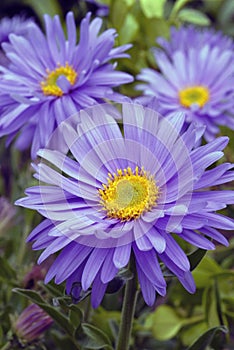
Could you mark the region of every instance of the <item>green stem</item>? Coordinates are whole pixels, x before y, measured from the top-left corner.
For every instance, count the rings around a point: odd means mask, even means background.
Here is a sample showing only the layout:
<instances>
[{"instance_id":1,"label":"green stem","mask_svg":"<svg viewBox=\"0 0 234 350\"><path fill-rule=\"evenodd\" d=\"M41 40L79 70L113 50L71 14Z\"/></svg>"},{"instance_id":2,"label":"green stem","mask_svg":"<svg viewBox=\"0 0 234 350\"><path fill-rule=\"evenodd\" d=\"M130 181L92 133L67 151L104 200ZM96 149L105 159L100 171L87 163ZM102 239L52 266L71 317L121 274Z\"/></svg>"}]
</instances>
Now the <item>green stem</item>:
<instances>
[{"instance_id":1,"label":"green stem","mask_svg":"<svg viewBox=\"0 0 234 350\"><path fill-rule=\"evenodd\" d=\"M23 233L23 236L21 240L20 244L18 248L17 262L17 266L23 265L22 264L22 263L25 253L27 245L26 244L26 239L30 231L30 227L29 225L25 225Z\"/></svg>"},{"instance_id":2,"label":"green stem","mask_svg":"<svg viewBox=\"0 0 234 350\"><path fill-rule=\"evenodd\" d=\"M136 272L134 259L131 259L130 266L130 268L133 273L133 278L127 281L125 288L124 300L123 303L121 319L120 323L120 327L116 348L116 350L128 350L129 348L129 344L131 335L132 325L133 322L136 303L138 291L137 293L137 276Z\"/></svg>"},{"instance_id":3,"label":"green stem","mask_svg":"<svg viewBox=\"0 0 234 350\"><path fill-rule=\"evenodd\" d=\"M8 342L2 347L1 348L0 350L10 350L11 346L11 342L10 341Z\"/></svg>"}]
</instances>

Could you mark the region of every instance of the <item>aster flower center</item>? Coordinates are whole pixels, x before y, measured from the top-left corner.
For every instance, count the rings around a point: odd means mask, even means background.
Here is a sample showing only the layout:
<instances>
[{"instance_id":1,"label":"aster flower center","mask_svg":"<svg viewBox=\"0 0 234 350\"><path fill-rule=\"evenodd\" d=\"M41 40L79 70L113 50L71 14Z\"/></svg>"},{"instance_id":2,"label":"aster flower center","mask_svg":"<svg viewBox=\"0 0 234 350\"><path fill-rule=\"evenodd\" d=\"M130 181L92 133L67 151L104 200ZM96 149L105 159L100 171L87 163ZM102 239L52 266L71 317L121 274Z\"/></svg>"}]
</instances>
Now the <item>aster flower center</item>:
<instances>
[{"instance_id":1,"label":"aster flower center","mask_svg":"<svg viewBox=\"0 0 234 350\"><path fill-rule=\"evenodd\" d=\"M189 87L184 89L179 92L179 98L181 105L182 105L187 108L189 108L192 104L196 104L200 106L198 107L203 107L209 100L210 96L209 91L206 87L202 86L192 86L194 87Z\"/></svg>"},{"instance_id":2,"label":"aster flower center","mask_svg":"<svg viewBox=\"0 0 234 350\"><path fill-rule=\"evenodd\" d=\"M120 219L122 221L127 221L139 218L142 213L149 211L155 206L160 191L156 185L154 177L147 172L142 168L136 167L134 171L129 167L124 169L117 169L117 172L112 174L108 173L107 184L102 185L104 189L99 189L100 203L106 212L108 217Z\"/></svg>"},{"instance_id":3,"label":"aster flower center","mask_svg":"<svg viewBox=\"0 0 234 350\"><path fill-rule=\"evenodd\" d=\"M71 85L74 85L76 81L77 77L77 72L73 69L74 68L67 63L66 64L65 66L58 65L58 67L52 71L48 69L46 70L47 74L47 76L44 81L41 82L41 88L45 96L46 95L61 96L65 93L64 92L60 86L58 86L58 79L63 76L64 76Z\"/></svg>"}]
</instances>

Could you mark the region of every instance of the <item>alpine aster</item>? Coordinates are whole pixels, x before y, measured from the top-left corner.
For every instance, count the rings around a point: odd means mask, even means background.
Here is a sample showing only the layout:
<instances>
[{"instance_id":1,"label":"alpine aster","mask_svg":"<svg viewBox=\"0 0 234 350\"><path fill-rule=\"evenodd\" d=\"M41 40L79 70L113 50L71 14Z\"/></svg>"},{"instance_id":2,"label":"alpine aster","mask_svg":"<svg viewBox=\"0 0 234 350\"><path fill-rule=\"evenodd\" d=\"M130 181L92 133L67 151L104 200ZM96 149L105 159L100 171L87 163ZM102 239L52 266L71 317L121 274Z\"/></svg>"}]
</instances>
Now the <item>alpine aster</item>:
<instances>
[{"instance_id":1,"label":"alpine aster","mask_svg":"<svg viewBox=\"0 0 234 350\"><path fill-rule=\"evenodd\" d=\"M2 95L0 99L0 109L2 113L0 120L0 137L8 134L8 143L20 132L15 146L21 150L29 147L32 143L31 154L35 159L37 150L45 146L51 134L58 124L82 108L105 101L105 99L119 101L124 97L113 91L113 88L129 82L133 79L129 74L115 70L116 64L110 64L110 60L128 56L125 51L130 45L113 48L116 32L113 28L108 30L99 35L102 21L99 17L90 22L91 12L81 21L79 43L77 44L76 28L73 13L69 12L66 17L67 35L66 39L58 16L51 18L45 14L45 20L46 36L35 23L31 26L27 38L11 34L9 38L10 43L3 44L4 51L11 63L8 69L1 67L3 73L1 77L0 88Z\"/></svg>"},{"instance_id":2,"label":"alpine aster","mask_svg":"<svg viewBox=\"0 0 234 350\"><path fill-rule=\"evenodd\" d=\"M138 277L144 299L148 305L154 304L156 292L165 296L166 284L158 261L162 261L190 293L195 291L195 286L186 254L173 237L178 236L195 246L207 250L216 248L212 240L228 246L226 239L217 229L234 230L234 221L215 212L234 202L234 191L211 190L210 186L223 184L234 179L233 165L227 163L221 164L211 169L206 169L223 156L222 151L228 142L228 137L221 137L203 146L195 148L197 131L192 125L180 136L183 125L183 116L179 113L173 115L170 120L141 105L124 103L122 107L123 125L123 134L108 108L107 112L102 104L79 112L77 126L71 126L68 120L61 125L65 141L69 150L67 154L54 150L46 149L38 151L39 156L45 160L34 166L36 172L35 177L42 183L26 190L27 197L17 200L17 205L36 210L46 218L28 237L28 241L34 241L33 249L38 250L45 249L38 260L39 264L52 254L61 251L50 268L45 279L46 283L54 278L57 285L65 281L67 293L86 291L92 286L92 303L95 308L100 304L108 284L116 275L118 270L128 265L131 253L135 260Z\"/></svg>"},{"instance_id":3,"label":"alpine aster","mask_svg":"<svg viewBox=\"0 0 234 350\"><path fill-rule=\"evenodd\" d=\"M154 55L156 63L160 70L160 72L147 68L143 69L137 78L147 84L138 84L137 89L143 90L144 95L156 96L160 107L159 111L164 115L170 114L171 112L180 111L186 113L186 124L194 122L201 126L205 124L206 130L204 136L207 141L212 140L219 132L219 125L226 125L234 130L234 56L233 51L234 45L232 40L224 36L219 32L208 29L202 31L191 26L187 28L183 26L179 29L172 28L170 41L160 38L156 41L163 47L160 49L154 49Z\"/></svg>"}]
</instances>

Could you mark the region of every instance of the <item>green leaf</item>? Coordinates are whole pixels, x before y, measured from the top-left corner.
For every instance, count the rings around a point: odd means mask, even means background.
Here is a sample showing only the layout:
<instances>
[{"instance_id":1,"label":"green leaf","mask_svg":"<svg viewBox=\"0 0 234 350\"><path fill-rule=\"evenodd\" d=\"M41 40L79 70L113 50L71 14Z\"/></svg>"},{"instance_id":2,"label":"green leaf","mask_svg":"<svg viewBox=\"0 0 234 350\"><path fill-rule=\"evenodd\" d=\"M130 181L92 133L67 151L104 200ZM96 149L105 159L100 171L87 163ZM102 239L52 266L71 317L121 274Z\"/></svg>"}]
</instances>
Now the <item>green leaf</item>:
<instances>
[{"instance_id":1,"label":"green leaf","mask_svg":"<svg viewBox=\"0 0 234 350\"><path fill-rule=\"evenodd\" d=\"M183 331L182 329L180 335L182 342L185 346L189 346L190 345L199 338L199 336L207 331L209 327L208 328L207 322L203 321L202 321L189 326L190 327L184 327Z\"/></svg>"},{"instance_id":2,"label":"green leaf","mask_svg":"<svg viewBox=\"0 0 234 350\"><path fill-rule=\"evenodd\" d=\"M183 319L177 315L173 308L167 305L162 305L157 308L155 312L149 315L146 320L145 327L151 329L153 335L156 339L164 341L172 338L177 335L177 334L181 328L184 324L184 319Z\"/></svg>"},{"instance_id":3,"label":"green leaf","mask_svg":"<svg viewBox=\"0 0 234 350\"><path fill-rule=\"evenodd\" d=\"M3 339L3 331L1 325L0 327L0 345L2 343Z\"/></svg>"},{"instance_id":4,"label":"green leaf","mask_svg":"<svg viewBox=\"0 0 234 350\"><path fill-rule=\"evenodd\" d=\"M126 17L129 12L130 7L133 5L134 1L130 0L123 0L121 1L112 1L110 8L110 19L112 26L113 26L118 30L120 30L124 22Z\"/></svg>"},{"instance_id":5,"label":"green leaf","mask_svg":"<svg viewBox=\"0 0 234 350\"><path fill-rule=\"evenodd\" d=\"M174 5L172 9L170 17L175 17L176 14L190 1L192 0L177 0Z\"/></svg>"},{"instance_id":6,"label":"green leaf","mask_svg":"<svg viewBox=\"0 0 234 350\"><path fill-rule=\"evenodd\" d=\"M211 23L209 18L203 13L197 10L191 9L182 9L178 14L178 18L182 21L191 23L202 26L207 26Z\"/></svg>"},{"instance_id":7,"label":"green leaf","mask_svg":"<svg viewBox=\"0 0 234 350\"><path fill-rule=\"evenodd\" d=\"M142 11L147 18L151 18L156 17L162 18L164 13L164 8L166 1L167 0L156 0L158 1L152 0L140 0L140 4Z\"/></svg>"},{"instance_id":8,"label":"green leaf","mask_svg":"<svg viewBox=\"0 0 234 350\"><path fill-rule=\"evenodd\" d=\"M38 283L42 289L43 288L49 295L56 298L65 296L64 295L64 287L61 288L61 285L45 284L43 282L39 281Z\"/></svg>"},{"instance_id":9,"label":"green leaf","mask_svg":"<svg viewBox=\"0 0 234 350\"><path fill-rule=\"evenodd\" d=\"M0 267L1 265L0 272L0 278L7 279L7 280L12 279L16 279L16 274L15 270L11 267L7 261L7 260L2 257L0 257Z\"/></svg>"},{"instance_id":10,"label":"green leaf","mask_svg":"<svg viewBox=\"0 0 234 350\"><path fill-rule=\"evenodd\" d=\"M211 344L212 341L214 337L217 333L227 333L228 331L226 327L222 326L218 326L210 329L197 339L187 350L206 350L206 347Z\"/></svg>"},{"instance_id":11,"label":"green leaf","mask_svg":"<svg viewBox=\"0 0 234 350\"><path fill-rule=\"evenodd\" d=\"M190 264L191 271L194 270L201 261L205 255L207 251L203 249L200 248L198 249L192 253L188 255L188 257Z\"/></svg>"},{"instance_id":12,"label":"green leaf","mask_svg":"<svg viewBox=\"0 0 234 350\"><path fill-rule=\"evenodd\" d=\"M75 328L75 330L79 327L81 323L83 318L83 314L82 312L77 305L70 305L69 308L69 318L70 322Z\"/></svg>"},{"instance_id":13,"label":"green leaf","mask_svg":"<svg viewBox=\"0 0 234 350\"><path fill-rule=\"evenodd\" d=\"M48 14L51 16L53 16L57 14L61 16L62 16L62 11L59 5L59 2L55 0L49 0L51 1L45 0L24 0L24 3L28 5L33 8L41 20L43 20L43 18L44 14Z\"/></svg>"},{"instance_id":14,"label":"green leaf","mask_svg":"<svg viewBox=\"0 0 234 350\"><path fill-rule=\"evenodd\" d=\"M102 330L111 340L115 340L115 338L116 338L114 334L117 330L119 323L120 323L121 315L120 311L116 311L106 310L104 308L100 307L93 313L91 320L91 323L95 326Z\"/></svg>"},{"instance_id":15,"label":"green leaf","mask_svg":"<svg viewBox=\"0 0 234 350\"><path fill-rule=\"evenodd\" d=\"M219 319L217 311L217 302L213 286L208 288L204 291L203 298L203 302L205 314L209 329L210 328L215 327L220 325Z\"/></svg>"},{"instance_id":16,"label":"green leaf","mask_svg":"<svg viewBox=\"0 0 234 350\"><path fill-rule=\"evenodd\" d=\"M139 25L135 17L130 13L127 15L123 24L119 31L119 44L124 45L122 44L130 43L134 40L136 36L139 29Z\"/></svg>"},{"instance_id":17,"label":"green leaf","mask_svg":"<svg viewBox=\"0 0 234 350\"><path fill-rule=\"evenodd\" d=\"M73 335L74 329L73 325L70 323L69 319L60 312L54 307L49 304L47 304L43 298L36 291L17 288L16 287L13 291L21 295L26 297L31 301L39 306L57 323L65 332L71 336Z\"/></svg>"},{"instance_id":18,"label":"green leaf","mask_svg":"<svg viewBox=\"0 0 234 350\"><path fill-rule=\"evenodd\" d=\"M82 326L83 331L87 336L88 337L83 345L85 348L92 349L99 349L112 350L111 342L108 336L102 331L98 328L92 325L85 323L83 323Z\"/></svg>"},{"instance_id":19,"label":"green leaf","mask_svg":"<svg viewBox=\"0 0 234 350\"><path fill-rule=\"evenodd\" d=\"M222 273L223 273L223 269L212 259L208 257L204 257L198 266L193 272L193 276L195 281L196 286L199 288L204 288L208 286L213 283L213 279L217 274Z\"/></svg>"}]
</instances>

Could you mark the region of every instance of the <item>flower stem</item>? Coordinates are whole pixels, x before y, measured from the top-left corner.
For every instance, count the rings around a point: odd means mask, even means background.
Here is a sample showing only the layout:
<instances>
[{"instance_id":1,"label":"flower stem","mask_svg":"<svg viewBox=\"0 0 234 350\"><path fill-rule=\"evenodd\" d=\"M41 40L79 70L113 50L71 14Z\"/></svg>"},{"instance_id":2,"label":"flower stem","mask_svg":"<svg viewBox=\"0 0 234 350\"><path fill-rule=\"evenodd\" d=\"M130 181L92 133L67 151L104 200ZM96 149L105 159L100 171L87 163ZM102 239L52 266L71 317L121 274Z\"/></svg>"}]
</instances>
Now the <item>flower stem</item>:
<instances>
[{"instance_id":1,"label":"flower stem","mask_svg":"<svg viewBox=\"0 0 234 350\"><path fill-rule=\"evenodd\" d=\"M133 321L138 291L137 290L137 276L135 267L135 263L133 258L131 258L130 265L130 269L133 273L133 278L127 281L125 288L124 300L123 303L121 319L120 323L120 327L116 348L116 350L128 350L130 341L132 326Z\"/></svg>"}]
</instances>

